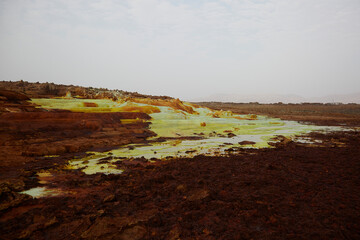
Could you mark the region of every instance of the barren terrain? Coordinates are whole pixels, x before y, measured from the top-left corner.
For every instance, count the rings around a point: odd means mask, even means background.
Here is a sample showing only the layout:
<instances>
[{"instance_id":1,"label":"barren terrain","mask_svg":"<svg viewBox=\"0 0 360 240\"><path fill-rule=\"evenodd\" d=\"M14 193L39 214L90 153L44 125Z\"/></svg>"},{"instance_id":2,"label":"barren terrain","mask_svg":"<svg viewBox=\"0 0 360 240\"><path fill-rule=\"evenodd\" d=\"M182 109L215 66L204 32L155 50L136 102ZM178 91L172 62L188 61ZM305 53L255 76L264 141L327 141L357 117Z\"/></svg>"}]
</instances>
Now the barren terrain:
<instances>
[{"instance_id":1,"label":"barren terrain","mask_svg":"<svg viewBox=\"0 0 360 240\"><path fill-rule=\"evenodd\" d=\"M219 110L221 109L228 110L241 114L260 114L274 117L278 117L285 120L292 120L311 123L319 125L323 125L360 126L360 104L333 104L329 103L327 104L315 103L293 104L270 104L248 103L233 103L211 102L199 102L198 104Z\"/></svg>"},{"instance_id":2,"label":"barren terrain","mask_svg":"<svg viewBox=\"0 0 360 240\"><path fill-rule=\"evenodd\" d=\"M200 104L220 111L215 111L167 97L154 97L120 91L20 82L2 82L0 93L0 195L0 239L360 239L360 233L360 109L359 105L272 105L205 103ZM220 145L219 152L204 154L198 149L191 150L185 149L183 154L166 157L157 157L161 150L153 151L151 157L124 157L124 154L143 154L144 148L157 146L186 147L187 140L195 145L201 141L206 145L212 140L228 139ZM313 131L311 126L262 117L264 115L289 120L301 121L321 126L347 126L343 129L335 128L331 131ZM233 143L230 139L241 139L241 131L251 138L250 130L260 134L260 130L265 131L267 135L261 138L265 142L243 141ZM300 137L288 132L288 126L302 127L305 136ZM175 119L179 129L175 133L170 132L176 125L166 125L173 117L185 116L182 120ZM240 122L245 130L233 128L229 130L226 123ZM73 105L59 109L63 102L77 103L80 107ZM181 128L183 120L189 127L194 121L197 128ZM45 191L44 195L33 195L27 190ZM41 98L48 99L62 97L49 103ZM115 106L108 106L108 101L117 101ZM86 165L96 159L94 166ZM79 159L82 165L72 164Z\"/></svg>"}]
</instances>

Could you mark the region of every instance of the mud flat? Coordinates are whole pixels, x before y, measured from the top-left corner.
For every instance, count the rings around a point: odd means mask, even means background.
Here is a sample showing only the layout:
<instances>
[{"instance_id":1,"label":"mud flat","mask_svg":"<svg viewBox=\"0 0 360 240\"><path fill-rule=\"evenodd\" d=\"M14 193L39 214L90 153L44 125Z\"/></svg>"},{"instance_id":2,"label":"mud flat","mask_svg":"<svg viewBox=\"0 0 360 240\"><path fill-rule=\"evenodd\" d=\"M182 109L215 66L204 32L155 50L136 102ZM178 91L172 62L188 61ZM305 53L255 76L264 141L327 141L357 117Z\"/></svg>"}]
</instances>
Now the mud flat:
<instances>
[{"instance_id":1,"label":"mud flat","mask_svg":"<svg viewBox=\"0 0 360 240\"><path fill-rule=\"evenodd\" d=\"M79 88L76 93L84 96L70 97L66 90L75 87L51 87L62 90L55 95L43 95L45 86L20 83L11 84L10 92L3 93L0 104L1 137L0 206L0 239L356 239L360 238L360 136L357 121L341 123L337 115L331 121L331 114L327 115L329 124L324 126L306 125L291 121L283 121L281 110L276 118L264 116L257 112L243 112L222 107L214 110L166 97L149 97L143 95L119 92L108 91ZM30 93L31 100L21 95L17 88L17 84ZM353 119L359 120L356 113L346 113ZM324 113L314 111L312 115L316 117ZM327 127L343 125L347 123L348 127Z\"/></svg>"}]
</instances>

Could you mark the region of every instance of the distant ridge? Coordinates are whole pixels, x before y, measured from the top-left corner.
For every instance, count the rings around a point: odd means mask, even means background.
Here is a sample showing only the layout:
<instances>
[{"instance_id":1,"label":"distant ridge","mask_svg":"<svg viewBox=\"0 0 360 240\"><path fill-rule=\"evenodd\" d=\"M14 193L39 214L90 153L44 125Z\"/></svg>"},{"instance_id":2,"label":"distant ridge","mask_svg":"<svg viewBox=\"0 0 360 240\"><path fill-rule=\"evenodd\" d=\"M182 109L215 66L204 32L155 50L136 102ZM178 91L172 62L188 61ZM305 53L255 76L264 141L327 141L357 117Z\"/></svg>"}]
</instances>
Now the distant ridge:
<instances>
[{"instance_id":1,"label":"distant ridge","mask_svg":"<svg viewBox=\"0 0 360 240\"><path fill-rule=\"evenodd\" d=\"M210 101L219 102L223 102L246 103L252 102L265 103L276 103L280 102L285 103L306 103L304 102L313 103L345 103L343 104L351 103L355 103L360 104L360 91L359 93L347 94L329 95L321 97L307 98L298 95L288 94L290 95L280 94L256 94L252 95L232 94L216 94L205 97L193 99L190 101L195 102L212 102Z\"/></svg>"}]
</instances>

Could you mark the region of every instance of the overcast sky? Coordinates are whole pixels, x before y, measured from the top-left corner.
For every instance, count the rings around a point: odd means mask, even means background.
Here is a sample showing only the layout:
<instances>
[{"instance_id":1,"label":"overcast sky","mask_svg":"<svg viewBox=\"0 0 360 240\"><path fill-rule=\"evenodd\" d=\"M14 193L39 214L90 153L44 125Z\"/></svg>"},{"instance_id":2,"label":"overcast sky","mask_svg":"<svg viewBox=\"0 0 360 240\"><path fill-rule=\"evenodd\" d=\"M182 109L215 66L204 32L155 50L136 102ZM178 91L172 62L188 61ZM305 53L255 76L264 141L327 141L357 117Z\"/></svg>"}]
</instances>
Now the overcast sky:
<instances>
[{"instance_id":1,"label":"overcast sky","mask_svg":"<svg viewBox=\"0 0 360 240\"><path fill-rule=\"evenodd\" d=\"M56 0L0 0L0 80L19 80L47 82L119 89L155 95L168 95L185 99L192 99L217 93L242 94L296 94L306 97L311 97L321 95L360 92L360 0L207 0Z\"/></svg>"}]
</instances>

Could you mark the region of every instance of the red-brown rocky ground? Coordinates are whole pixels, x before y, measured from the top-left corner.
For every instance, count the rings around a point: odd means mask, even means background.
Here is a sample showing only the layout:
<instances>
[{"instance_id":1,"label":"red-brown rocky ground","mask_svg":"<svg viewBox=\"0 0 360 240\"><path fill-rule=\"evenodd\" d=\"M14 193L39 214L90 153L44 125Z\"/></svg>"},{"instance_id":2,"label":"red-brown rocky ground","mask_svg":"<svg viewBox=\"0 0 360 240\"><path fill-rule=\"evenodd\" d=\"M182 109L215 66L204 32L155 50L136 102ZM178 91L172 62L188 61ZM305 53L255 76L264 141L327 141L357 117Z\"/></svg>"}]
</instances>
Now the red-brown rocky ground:
<instances>
[{"instance_id":1,"label":"red-brown rocky ground","mask_svg":"<svg viewBox=\"0 0 360 240\"><path fill-rule=\"evenodd\" d=\"M336 139L345 143L345 147L310 147L290 142L286 145L274 149L256 150L245 150L237 154L226 157L209 157L199 156L192 159L179 159L153 164L129 166L126 172L120 175L85 175L77 171L65 173L58 172L59 178L53 184L73 194L58 197L35 199L25 199L17 206L3 211L0 220L1 235L3 239L25 238L34 239L217 239L358 239L360 235L360 160L360 136L357 132L344 134L318 135L317 139Z\"/></svg>"},{"instance_id":2,"label":"red-brown rocky ground","mask_svg":"<svg viewBox=\"0 0 360 240\"><path fill-rule=\"evenodd\" d=\"M149 122L144 122L150 118L147 114L143 113L128 112L124 113L120 112L116 113L79 113L60 111L54 111L50 112L8 112L0 114L0 141L2 160L0 163L0 180L16 171L21 170L24 164L30 161L37 161L33 158L48 155L59 155L83 152L90 150L100 150L109 149L126 144L144 142L148 137L156 135L148 129ZM121 120L127 120L134 119L134 123L127 123L123 124Z\"/></svg>"},{"instance_id":3,"label":"red-brown rocky ground","mask_svg":"<svg viewBox=\"0 0 360 240\"><path fill-rule=\"evenodd\" d=\"M74 113L55 111L51 113L32 108L23 100L10 100L3 97L3 105L12 104L12 110L0 115L1 124L0 191L0 239L360 239L360 135L358 131L311 135L314 139L322 140L324 144L316 145L282 141L275 148L258 150L237 150L224 157L207 157L203 156L150 163L145 160L129 161L119 161L115 164L126 171L119 175L86 175L79 170L65 170L62 166L71 158L93 148L104 149L124 144L120 141L146 141L147 137L152 135L143 121L139 126L122 125L121 120L125 116L80 114L75 117ZM64 194L54 197L35 199L17 192L40 185L35 175L42 168L52 173L48 180L48 186L60 189ZM331 114L327 114L329 123L337 126L339 118L331 121ZM56 154L61 156L54 158L39 156L43 154ZM124 135L119 131L123 126L128 132ZM114 144L109 140L110 136L119 140ZM55 146L65 151L48 150ZM22 115L12 115L17 108ZM319 110L312 115L317 116L323 114ZM144 131L139 135L135 135L135 130ZM44 149L49 152L35 153ZM355 120L351 126L358 126ZM97 142L90 146L88 142ZM73 145L78 147L71 150Z\"/></svg>"}]
</instances>

